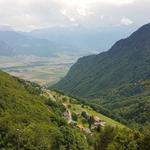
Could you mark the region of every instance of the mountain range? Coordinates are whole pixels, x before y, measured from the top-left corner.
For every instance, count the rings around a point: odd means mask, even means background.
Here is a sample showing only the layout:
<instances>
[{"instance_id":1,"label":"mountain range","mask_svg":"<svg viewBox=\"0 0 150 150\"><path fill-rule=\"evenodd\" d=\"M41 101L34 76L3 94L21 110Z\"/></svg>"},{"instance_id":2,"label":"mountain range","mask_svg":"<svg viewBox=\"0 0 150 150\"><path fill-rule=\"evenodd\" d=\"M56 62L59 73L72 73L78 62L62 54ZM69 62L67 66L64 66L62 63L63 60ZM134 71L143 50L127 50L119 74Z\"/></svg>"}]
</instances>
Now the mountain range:
<instances>
[{"instance_id":1,"label":"mountain range","mask_svg":"<svg viewBox=\"0 0 150 150\"><path fill-rule=\"evenodd\" d=\"M23 32L17 31L12 28L8 26L0 26L0 41L4 45L0 44L0 56L4 55L8 56L15 55L25 55L46 56L50 56L55 55L60 53L71 54L77 54L81 56L98 53L99 52L103 51L109 47L113 43L118 39L121 37L126 37L128 33L129 33L134 29L126 27L118 28L115 27L111 29L107 28L101 29L88 29L84 27L81 26L77 27L56 27L46 28L34 30L30 32ZM10 48L7 50L8 46Z\"/></svg>"},{"instance_id":2,"label":"mountain range","mask_svg":"<svg viewBox=\"0 0 150 150\"><path fill-rule=\"evenodd\" d=\"M26 35L23 33L18 32L14 31L0 31L0 41L1 41L0 45L0 49L1 55L27 55L44 56L50 56L54 54L60 47L53 43L48 40L44 39L36 38L29 35Z\"/></svg>"},{"instance_id":3,"label":"mountain range","mask_svg":"<svg viewBox=\"0 0 150 150\"><path fill-rule=\"evenodd\" d=\"M87 28L81 25L77 26L69 26L55 27L32 30L29 34L37 38L45 38L59 45L67 45L73 48L75 48L81 51L94 52L101 52L107 49L116 41L122 37L125 37L135 29L136 27L131 26L127 26L111 27ZM73 50L71 49L70 49L71 51Z\"/></svg>"}]
</instances>

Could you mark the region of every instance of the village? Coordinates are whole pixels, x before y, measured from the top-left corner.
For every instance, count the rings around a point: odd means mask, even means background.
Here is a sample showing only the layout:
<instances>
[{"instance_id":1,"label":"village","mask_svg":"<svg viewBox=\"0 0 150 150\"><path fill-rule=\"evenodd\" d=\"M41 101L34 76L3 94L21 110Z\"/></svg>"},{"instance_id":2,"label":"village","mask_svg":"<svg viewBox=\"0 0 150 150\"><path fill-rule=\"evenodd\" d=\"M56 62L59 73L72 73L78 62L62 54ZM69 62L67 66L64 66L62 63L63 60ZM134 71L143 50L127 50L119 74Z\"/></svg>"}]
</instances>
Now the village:
<instances>
[{"instance_id":1,"label":"village","mask_svg":"<svg viewBox=\"0 0 150 150\"><path fill-rule=\"evenodd\" d=\"M51 92L51 91L44 88L42 90L44 94L41 94L49 98L54 101L56 101L62 103L65 108L65 112L63 114L64 119L66 120L68 124L73 125L71 126L75 127L84 132L90 134L95 131L102 127L103 127L107 124L99 115L98 117L98 113L94 114L93 112L96 112L93 109L88 106L84 105L78 104L78 101L73 98L71 98L67 97L55 92Z\"/></svg>"},{"instance_id":2,"label":"village","mask_svg":"<svg viewBox=\"0 0 150 150\"><path fill-rule=\"evenodd\" d=\"M70 124L76 127L82 131L90 134L96 130L97 130L101 127L104 127L106 124L106 122L102 120L97 116L90 116L87 112L83 111L81 113L77 113L73 112L71 115L71 113L68 108L67 110L66 108L66 111L64 113L64 117L68 122ZM79 122L78 119L80 119L81 121L81 117L84 121L84 123L81 122L83 121Z\"/></svg>"}]
</instances>

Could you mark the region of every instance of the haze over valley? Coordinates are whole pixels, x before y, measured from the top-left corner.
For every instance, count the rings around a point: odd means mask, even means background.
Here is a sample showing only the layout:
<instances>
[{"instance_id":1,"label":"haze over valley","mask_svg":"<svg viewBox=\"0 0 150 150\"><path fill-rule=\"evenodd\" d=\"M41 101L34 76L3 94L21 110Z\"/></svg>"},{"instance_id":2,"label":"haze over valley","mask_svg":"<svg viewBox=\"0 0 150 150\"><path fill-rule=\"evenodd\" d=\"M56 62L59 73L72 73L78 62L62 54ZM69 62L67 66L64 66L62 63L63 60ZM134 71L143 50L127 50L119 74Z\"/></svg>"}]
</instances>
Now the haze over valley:
<instances>
[{"instance_id":1,"label":"haze over valley","mask_svg":"<svg viewBox=\"0 0 150 150\"><path fill-rule=\"evenodd\" d=\"M38 84L48 86L53 84L57 82L64 77L72 65L81 57L94 54L97 54L103 51L106 51L115 41L121 37L126 37L128 32L129 34L132 29L126 27L126 32L122 32L123 28L122 27L119 29L115 28L110 31L105 30L100 32L98 32L80 27L72 27L68 32L68 28L64 27L53 28L36 30L29 32L21 32L16 30L9 26L1 26L0 29L0 69L20 78L38 83ZM115 31L118 34L114 34Z\"/></svg>"}]
</instances>

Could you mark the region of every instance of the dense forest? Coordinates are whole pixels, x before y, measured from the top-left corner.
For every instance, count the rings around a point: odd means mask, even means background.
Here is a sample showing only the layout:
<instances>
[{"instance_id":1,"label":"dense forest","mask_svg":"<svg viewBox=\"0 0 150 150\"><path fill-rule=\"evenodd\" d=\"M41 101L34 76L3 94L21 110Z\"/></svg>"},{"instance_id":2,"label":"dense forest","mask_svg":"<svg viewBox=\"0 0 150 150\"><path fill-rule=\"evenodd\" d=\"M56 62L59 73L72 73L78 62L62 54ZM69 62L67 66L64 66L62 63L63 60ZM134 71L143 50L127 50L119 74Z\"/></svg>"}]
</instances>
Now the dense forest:
<instances>
[{"instance_id":1,"label":"dense forest","mask_svg":"<svg viewBox=\"0 0 150 150\"><path fill-rule=\"evenodd\" d=\"M125 84L120 86L116 88L110 89L102 93L100 97L96 99L92 99L87 101L85 99L84 102L88 104L96 110L104 114L121 122L127 125L132 127L136 127L141 129L144 127L142 126L149 125L150 123L150 81L148 80L144 81L140 81L136 83Z\"/></svg>"}]
</instances>

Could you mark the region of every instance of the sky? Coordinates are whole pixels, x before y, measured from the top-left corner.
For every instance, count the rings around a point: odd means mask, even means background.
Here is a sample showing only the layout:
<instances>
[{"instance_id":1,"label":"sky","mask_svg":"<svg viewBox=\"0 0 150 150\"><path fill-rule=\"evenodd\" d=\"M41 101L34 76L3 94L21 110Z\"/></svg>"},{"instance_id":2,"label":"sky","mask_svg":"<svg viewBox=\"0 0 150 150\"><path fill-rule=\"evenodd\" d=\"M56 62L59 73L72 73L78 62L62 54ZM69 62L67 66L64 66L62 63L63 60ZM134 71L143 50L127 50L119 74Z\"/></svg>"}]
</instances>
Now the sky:
<instances>
[{"instance_id":1,"label":"sky","mask_svg":"<svg viewBox=\"0 0 150 150\"><path fill-rule=\"evenodd\" d=\"M29 31L40 28L59 27L72 27L72 26L76 27L81 26L92 29L93 28L117 27L129 26L140 26L150 22L150 10L149 8L150 4L150 0L0 0L0 26L10 26L18 30L25 31Z\"/></svg>"}]
</instances>

